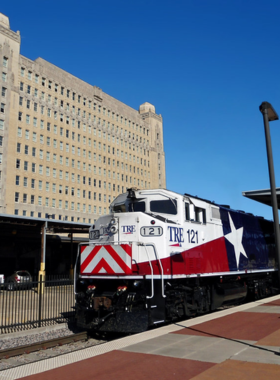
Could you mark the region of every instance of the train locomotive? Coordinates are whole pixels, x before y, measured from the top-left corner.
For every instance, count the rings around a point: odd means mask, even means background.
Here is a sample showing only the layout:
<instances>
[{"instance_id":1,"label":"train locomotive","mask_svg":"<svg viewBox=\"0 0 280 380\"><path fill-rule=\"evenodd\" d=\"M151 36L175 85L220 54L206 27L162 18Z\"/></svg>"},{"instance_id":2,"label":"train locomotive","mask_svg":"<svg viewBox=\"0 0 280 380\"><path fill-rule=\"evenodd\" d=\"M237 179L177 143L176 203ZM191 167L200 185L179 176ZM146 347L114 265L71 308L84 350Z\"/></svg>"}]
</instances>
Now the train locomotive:
<instances>
[{"instance_id":1,"label":"train locomotive","mask_svg":"<svg viewBox=\"0 0 280 380\"><path fill-rule=\"evenodd\" d=\"M90 229L88 243L79 245L75 269L75 309L77 325L81 328L103 332L113 332L132 333L144 331L151 327L180 318L191 317L212 311L225 304L241 302L247 297L253 300L272 294L277 284L277 266L274 240L273 223L264 219L187 194L182 195L163 189L139 190L132 188L117 197L110 206L110 214L100 217Z\"/></svg>"}]
</instances>

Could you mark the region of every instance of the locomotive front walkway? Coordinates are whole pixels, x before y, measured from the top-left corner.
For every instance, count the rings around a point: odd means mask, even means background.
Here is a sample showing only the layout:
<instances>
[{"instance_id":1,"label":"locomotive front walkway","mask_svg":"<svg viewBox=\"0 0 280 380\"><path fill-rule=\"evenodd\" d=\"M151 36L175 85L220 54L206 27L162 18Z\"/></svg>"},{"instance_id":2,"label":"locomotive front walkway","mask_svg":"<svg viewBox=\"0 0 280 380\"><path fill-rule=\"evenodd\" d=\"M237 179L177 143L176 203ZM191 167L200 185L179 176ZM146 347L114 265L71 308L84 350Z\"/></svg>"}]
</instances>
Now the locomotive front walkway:
<instances>
[{"instance_id":1,"label":"locomotive front walkway","mask_svg":"<svg viewBox=\"0 0 280 380\"><path fill-rule=\"evenodd\" d=\"M45 380L49 379L72 380L115 380L124 379L143 380L149 378L164 380L177 379L191 380L230 379L254 380L263 379L278 380L280 376L280 295L270 298L182 322L135 335L87 349L58 357L0 372L0 379L6 380L22 378L30 380Z\"/></svg>"}]
</instances>

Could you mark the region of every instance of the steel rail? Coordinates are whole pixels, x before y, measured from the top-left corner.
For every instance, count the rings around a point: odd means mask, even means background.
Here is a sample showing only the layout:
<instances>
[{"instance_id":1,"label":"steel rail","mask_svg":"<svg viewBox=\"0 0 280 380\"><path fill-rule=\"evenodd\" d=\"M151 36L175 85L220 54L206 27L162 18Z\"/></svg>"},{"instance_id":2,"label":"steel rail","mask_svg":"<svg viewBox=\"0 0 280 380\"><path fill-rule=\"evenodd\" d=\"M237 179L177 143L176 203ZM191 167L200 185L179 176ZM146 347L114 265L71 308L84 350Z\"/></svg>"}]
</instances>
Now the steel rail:
<instances>
[{"instance_id":1,"label":"steel rail","mask_svg":"<svg viewBox=\"0 0 280 380\"><path fill-rule=\"evenodd\" d=\"M86 340L88 339L88 332L80 332L82 333L73 334L65 337L61 337L48 340L20 346L7 349L0 350L0 359L8 359L8 358L24 354L29 354L29 353L41 350L45 350L45 349L63 345L75 342Z\"/></svg>"}]
</instances>

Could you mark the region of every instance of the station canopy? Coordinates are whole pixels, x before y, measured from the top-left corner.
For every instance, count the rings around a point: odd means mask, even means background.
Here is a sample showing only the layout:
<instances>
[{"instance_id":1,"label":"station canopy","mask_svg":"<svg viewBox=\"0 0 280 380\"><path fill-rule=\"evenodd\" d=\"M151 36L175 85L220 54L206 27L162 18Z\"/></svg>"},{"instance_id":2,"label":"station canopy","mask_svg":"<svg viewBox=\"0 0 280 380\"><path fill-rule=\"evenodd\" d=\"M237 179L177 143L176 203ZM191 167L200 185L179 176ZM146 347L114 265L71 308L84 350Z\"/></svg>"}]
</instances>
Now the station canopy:
<instances>
[{"instance_id":1,"label":"station canopy","mask_svg":"<svg viewBox=\"0 0 280 380\"><path fill-rule=\"evenodd\" d=\"M4 214L0 214L0 237L7 237L11 235L24 238L25 239L31 239L35 237L35 236L40 237L41 231L43 227L47 224L47 233L52 234L66 234L66 236L69 234L77 234L86 236L88 238L89 229L92 224L57 220L44 218L39 218L27 217L12 215Z\"/></svg>"},{"instance_id":2,"label":"station canopy","mask_svg":"<svg viewBox=\"0 0 280 380\"><path fill-rule=\"evenodd\" d=\"M271 190L269 189L266 189L262 190L246 191L242 192L242 195L248 198L267 205L272 207L271 192ZM278 205L278 209L280 209L280 188L276 188L277 201Z\"/></svg>"}]
</instances>

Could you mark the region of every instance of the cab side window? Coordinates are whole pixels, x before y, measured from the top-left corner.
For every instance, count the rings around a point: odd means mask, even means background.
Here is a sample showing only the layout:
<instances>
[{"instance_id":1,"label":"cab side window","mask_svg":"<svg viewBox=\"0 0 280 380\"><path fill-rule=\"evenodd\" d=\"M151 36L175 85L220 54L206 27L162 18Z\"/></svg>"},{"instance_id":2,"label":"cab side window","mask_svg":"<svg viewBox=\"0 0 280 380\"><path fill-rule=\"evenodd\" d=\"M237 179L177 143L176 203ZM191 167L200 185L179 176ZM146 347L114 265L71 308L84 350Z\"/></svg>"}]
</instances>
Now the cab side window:
<instances>
[{"instance_id":1,"label":"cab side window","mask_svg":"<svg viewBox=\"0 0 280 380\"><path fill-rule=\"evenodd\" d=\"M197 222L201 223L206 224L206 210L202 208L196 207L195 208L195 222Z\"/></svg>"},{"instance_id":2,"label":"cab side window","mask_svg":"<svg viewBox=\"0 0 280 380\"><path fill-rule=\"evenodd\" d=\"M189 221L190 219L190 207L189 203L185 203L185 220Z\"/></svg>"}]
</instances>

